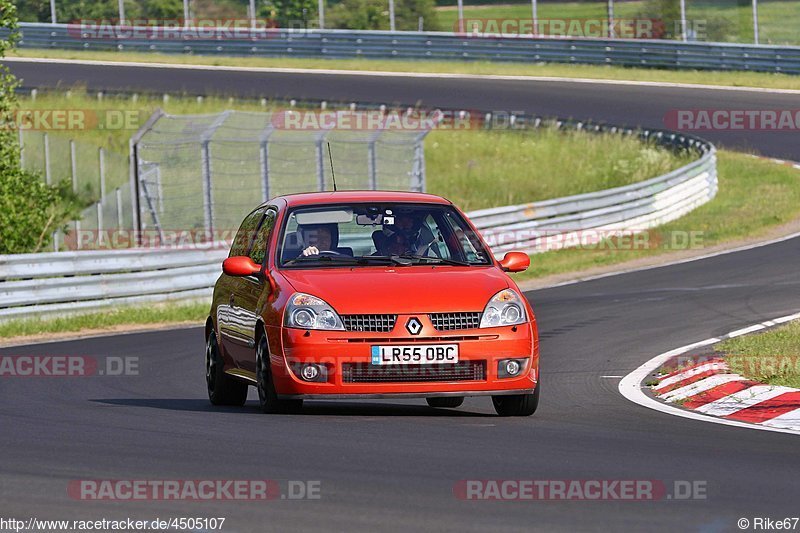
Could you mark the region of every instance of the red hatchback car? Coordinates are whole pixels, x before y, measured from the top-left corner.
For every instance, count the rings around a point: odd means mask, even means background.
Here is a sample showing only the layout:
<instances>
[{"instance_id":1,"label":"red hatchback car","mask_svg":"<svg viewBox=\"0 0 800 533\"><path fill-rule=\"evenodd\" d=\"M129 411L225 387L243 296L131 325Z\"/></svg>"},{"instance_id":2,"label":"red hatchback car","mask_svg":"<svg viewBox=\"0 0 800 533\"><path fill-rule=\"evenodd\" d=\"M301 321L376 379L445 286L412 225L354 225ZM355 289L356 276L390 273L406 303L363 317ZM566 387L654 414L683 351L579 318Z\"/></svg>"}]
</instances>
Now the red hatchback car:
<instances>
[{"instance_id":1,"label":"red hatchback car","mask_svg":"<svg viewBox=\"0 0 800 533\"><path fill-rule=\"evenodd\" d=\"M538 331L531 307L506 272L523 272L531 262L525 253L511 252L498 262L476 230L460 210L442 197L419 193L354 191L299 194L274 198L246 215L215 287L210 315L206 324L206 372L209 397L214 405L244 405L250 384L257 388L261 407L266 413L299 411L304 399L425 398L431 407L458 407L466 396L491 396L495 410L504 417L533 415L539 402Z\"/></svg>"}]
</instances>

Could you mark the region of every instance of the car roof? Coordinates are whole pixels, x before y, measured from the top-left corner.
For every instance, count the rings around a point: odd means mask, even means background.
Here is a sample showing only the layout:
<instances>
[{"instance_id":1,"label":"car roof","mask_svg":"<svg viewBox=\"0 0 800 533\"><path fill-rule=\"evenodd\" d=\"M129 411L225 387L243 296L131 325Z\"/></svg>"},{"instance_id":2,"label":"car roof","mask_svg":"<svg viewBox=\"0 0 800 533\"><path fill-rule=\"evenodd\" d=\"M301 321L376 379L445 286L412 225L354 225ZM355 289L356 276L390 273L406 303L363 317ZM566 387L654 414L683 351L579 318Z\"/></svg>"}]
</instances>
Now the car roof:
<instances>
[{"instance_id":1,"label":"car roof","mask_svg":"<svg viewBox=\"0 0 800 533\"><path fill-rule=\"evenodd\" d=\"M398 202L439 204L450 205L451 202L439 196L424 193L395 191L379 191L369 190L365 191L350 190L335 192L331 191L293 194L280 196L272 200L281 199L285 201L288 207L308 205L318 205L342 203L377 202Z\"/></svg>"}]
</instances>

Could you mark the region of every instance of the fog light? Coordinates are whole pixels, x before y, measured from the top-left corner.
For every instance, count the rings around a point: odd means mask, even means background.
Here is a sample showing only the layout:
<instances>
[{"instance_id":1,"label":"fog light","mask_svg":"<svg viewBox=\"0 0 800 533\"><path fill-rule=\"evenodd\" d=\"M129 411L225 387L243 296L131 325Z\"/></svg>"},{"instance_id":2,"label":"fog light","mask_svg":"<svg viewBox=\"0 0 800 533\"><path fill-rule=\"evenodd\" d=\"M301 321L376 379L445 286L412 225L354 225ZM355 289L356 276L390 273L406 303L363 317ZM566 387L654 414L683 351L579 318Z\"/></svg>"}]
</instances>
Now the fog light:
<instances>
[{"instance_id":1,"label":"fog light","mask_svg":"<svg viewBox=\"0 0 800 533\"><path fill-rule=\"evenodd\" d=\"M527 366L526 359L504 359L498 361L498 378L506 378L517 377L521 375Z\"/></svg>"},{"instance_id":2,"label":"fog light","mask_svg":"<svg viewBox=\"0 0 800 533\"><path fill-rule=\"evenodd\" d=\"M315 381L320 375L319 368L315 365L305 365L302 367L301 374L302 378L307 381Z\"/></svg>"},{"instance_id":3,"label":"fog light","mask_svg":"<svg viewBox=\"0 0 800 533\"><path fill-rule=\"evenodd\" d=\"M515 360L508 360L505 366L506 374L513 376L518 374L522 366Z\"/></svg>"}]
</instances>

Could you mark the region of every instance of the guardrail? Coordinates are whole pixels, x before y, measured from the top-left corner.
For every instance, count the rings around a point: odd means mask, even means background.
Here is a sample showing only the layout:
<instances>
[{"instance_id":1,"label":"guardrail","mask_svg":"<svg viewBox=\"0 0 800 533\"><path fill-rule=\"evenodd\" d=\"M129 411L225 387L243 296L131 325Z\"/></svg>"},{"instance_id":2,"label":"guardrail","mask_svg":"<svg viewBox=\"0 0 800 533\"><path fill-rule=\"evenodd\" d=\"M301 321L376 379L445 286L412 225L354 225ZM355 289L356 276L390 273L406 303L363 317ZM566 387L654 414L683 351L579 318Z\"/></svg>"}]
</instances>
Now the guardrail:
<instances>
[{"instance_id":1,"label":"guardrail","mask_svg":"<svg viewBox=\"0 0 800 533\"><path fill-rule=\"evenodd\" d=\"M468 215L490 244L496 256L512 250L539 252L594 242L614 236L615 232L627 235L644 231L676 219L712 199L716 194L718 187L716 164L716 149L712 144L695 137L647 131L639 134L646 139L655 136L661 142L671 143L698 151L699 159L667 174L626 186L590 193L519 205L487 209L472 212Z\"/></svg>"},{"instance_id":2,"label":"guardrail","mask_svg":"<svg viewBox=\"0 0 800 533\"><path fill-rule=\"evenodd\" d=\"M717 191L716 150L711 143L693 136L661 130L636 130L614 126L562 120L548 121L538 117L515 116L514 123L532 128L551 127L638 136L645 142L652 142L678 150L688 150L697 154L698 159L670 173L627 186L590 193L519 205L480 210L466 213L492 246L492 252L498 256L512 249L537 252L585 242L584 233L591 232L600 239L611 236L617 231L640 232L677 218L713 198ZM227 254L227 246L217 243L205 249L133 249L110 251L88 251L9 255L0 256L0 320L93 311L114 306L162 301L208 298L221 271L221 263ZM490 125L491 115L484 118Z\"/></svg>"},{"instance_id":3,"label":"guardrail","mask_svg":"<svg viewBox=\"0 0 800 533\"><path fill-rule=\"evenodd\" d=\"M206 250L147 250L143 249L6 255L0 257L0 320L57 315L87 311L96 311L115 306L210 297L213 285L221 272L221 263L228 253L227 247L216 245Z\"/></svg>"},{"instance_id":4,"label":"guardrail","mask_svg":"<svg viewBox=\"0 0 800 533\"><path fill-rule=\"evenodd\" d=\"M216 34L213 28L125 28L103 27L102 31L90 26L59 24L21 23L20 48L34 48L100 50L250 56L272 56L330 58L418 59L474 61L546 62L686 69L750 71L800 74L800 47L784 46L694 42L689 43L667 40L644 40L534 37L522 35L518 36L480 37L444 32L398 32L343 30L261 29L219 30Z\"/></svg>"}]
</instances>

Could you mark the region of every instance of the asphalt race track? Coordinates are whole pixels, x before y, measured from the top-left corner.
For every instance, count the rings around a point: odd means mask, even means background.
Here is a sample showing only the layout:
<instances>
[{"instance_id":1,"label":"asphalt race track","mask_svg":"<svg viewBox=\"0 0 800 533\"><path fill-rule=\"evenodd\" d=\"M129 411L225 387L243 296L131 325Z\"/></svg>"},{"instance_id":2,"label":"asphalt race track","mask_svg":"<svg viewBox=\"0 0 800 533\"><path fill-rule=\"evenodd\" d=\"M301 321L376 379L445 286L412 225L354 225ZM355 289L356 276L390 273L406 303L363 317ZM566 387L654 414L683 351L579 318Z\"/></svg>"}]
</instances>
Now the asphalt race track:
<instances>
[{"instance_id":1,"label":"asphalt race track","mask_svg":"<svg viewBox=\"0 0 800 533\"><path fill-rule=\"evenodd\" d=\"M662 351L800 310L800 238L703 260L526 293L539 316L544 390L539 411L531 418L506 419L494 416L489 399L470 399L458 410L430 409L422 401L308 402L303 415L260 415L253 392L245 409L211 408L206 398L203 370L203 337L201 328L113 336L3 349L0 355L71 355L139 357L139 376L113 377L10 379L0 380L0 496L6 516L49 518L94 518L206 516L228 517L224 531L348 530L551 531L735 531L740 517L791 517L800 514L797 493L800 465L797 436L728 427L656 413L627 401L617 391L618 378ZM666 109L691 102L690 108L717 107L775 109L797 104L798 96L619 86L426 80L326 78L324 85L314 76L244 76L203 72L151 75L116 67L113 75L99 68L59 68L13 64L11 69L31 86L86 80L90 88L147 87L154 90L205 92L218 89L257 95L406 102L420 100L431 105L509 109L656 126ZM68 482L77 479L261 479L322 481L320 500L253 502L92 502L72 500L67 493ZM467 479L625 480L706 481L707 498L684 501L462 501L453 496L454 484ZM796 133L705 135L733 146L753 146L768 155L800 159Z\"/></svg>"}]
</instances>

